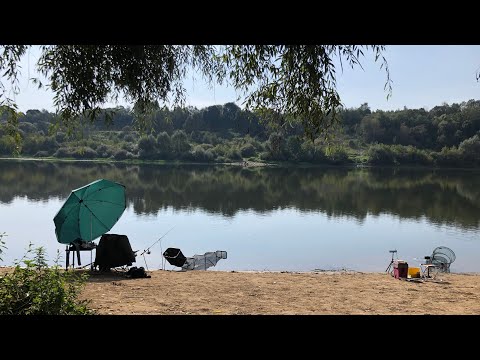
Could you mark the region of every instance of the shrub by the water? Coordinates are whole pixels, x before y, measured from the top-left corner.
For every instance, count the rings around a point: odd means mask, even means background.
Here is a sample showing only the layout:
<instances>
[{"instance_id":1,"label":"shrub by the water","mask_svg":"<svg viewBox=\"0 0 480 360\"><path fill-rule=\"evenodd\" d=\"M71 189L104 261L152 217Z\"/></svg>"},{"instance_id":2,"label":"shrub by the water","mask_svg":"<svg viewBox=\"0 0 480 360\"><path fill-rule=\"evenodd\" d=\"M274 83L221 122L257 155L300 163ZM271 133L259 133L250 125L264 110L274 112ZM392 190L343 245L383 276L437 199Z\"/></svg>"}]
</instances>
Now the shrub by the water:
<instances>
[{"instance_id":1,"label":"shrub by the water","mask_svg":"<svg viewBox=\"0 0 480 360\"><path fill-rule=\"evenodd\" d=\"M87 279L87 275L72 271L65 271L58 265L58 256L54 267L49 267L46 260L45 250L42 246L35 249L30 245L26 255L16 263L13 271L0 276L0 315L71 315L94 314L88 307L88 301L79 299L78 297ZM0 234L0 255L5 247L2 239L5 234Z\"/></svg>"}]
</instances>

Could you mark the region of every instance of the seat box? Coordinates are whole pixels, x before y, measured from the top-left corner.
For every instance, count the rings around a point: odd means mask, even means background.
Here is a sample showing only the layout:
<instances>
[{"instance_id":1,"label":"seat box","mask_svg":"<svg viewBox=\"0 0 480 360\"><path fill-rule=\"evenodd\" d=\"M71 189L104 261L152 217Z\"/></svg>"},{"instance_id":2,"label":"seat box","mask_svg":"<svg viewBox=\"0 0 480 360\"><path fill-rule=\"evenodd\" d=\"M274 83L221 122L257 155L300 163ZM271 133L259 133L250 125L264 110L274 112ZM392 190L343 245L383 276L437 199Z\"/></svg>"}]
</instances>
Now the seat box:
<instances>
[{"instance_id":1,"label":"seat box","mask_svg":"<svg viewBox=\"0 0 480 360\"><path fill-rule=\"evenodd\" d=\"M408 264L406 261L400 260L395 260L393 265L394 273L394 277L398 279L399 278L407 278L408 274Z\"/></svg>"}]
</instances>

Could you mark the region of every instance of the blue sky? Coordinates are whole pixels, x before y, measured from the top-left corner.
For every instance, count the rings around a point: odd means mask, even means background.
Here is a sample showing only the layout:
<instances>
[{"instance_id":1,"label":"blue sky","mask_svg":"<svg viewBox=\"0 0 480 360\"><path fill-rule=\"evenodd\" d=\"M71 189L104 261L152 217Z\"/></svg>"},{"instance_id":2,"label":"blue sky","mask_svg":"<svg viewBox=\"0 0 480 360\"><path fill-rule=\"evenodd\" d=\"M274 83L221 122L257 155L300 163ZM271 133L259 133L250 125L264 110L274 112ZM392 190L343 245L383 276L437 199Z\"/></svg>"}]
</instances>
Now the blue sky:
<instances>
[{"instance_id":1,"label":"blue sky","mask_svg":"<svg viewBox=\"0 0 480 360\"><path fill-rule=\"evenodd\" d=\"M380 62L374 62L373 54L367 54L362 64L364 70L357 68L355 70L345 67L343 73L338 68L337 73L338 90L345 107L357 107L366 102L370 105L371 109L396 110L405 106L409 108L431 108L444 102L451 103L480 98L480 83L476 81L475 73L480 67L480 46L468 45L456 46L448 45L393 45L387 47L385 54L389 64L393 87L392 96L387 100L387 92L383 89L386 79L385 72L380 69ZM43 109L54 111L53 94L45 89L38 90L28 79L39 75L33 70L39 54L38 48L31 48L22 60L22 72L20 78L20 94L14 97L21 112L31 109ZM198 74L193 80L193 74L189 74L185 83L187 91L186 105L201 107L234 101L241 106L241 101L238 102L235 90L230 87L216 85L210 89ZM121 99L118 105L132 106ZM107 106L116 105L108 102Z\"/></svg>"}]
</instances>

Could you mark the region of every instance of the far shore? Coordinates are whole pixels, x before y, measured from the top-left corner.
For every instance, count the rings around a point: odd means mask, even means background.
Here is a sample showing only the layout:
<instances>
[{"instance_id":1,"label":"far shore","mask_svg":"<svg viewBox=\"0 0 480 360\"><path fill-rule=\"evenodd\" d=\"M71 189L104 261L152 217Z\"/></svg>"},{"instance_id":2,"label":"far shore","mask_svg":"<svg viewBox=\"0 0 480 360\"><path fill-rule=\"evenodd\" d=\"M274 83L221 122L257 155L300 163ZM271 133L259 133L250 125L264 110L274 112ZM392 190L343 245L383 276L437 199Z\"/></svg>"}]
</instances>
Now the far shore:
<instances>
[{"instance_id":1,"label":"far shore","mask_svg":"<svg viewBox=\"0 0 480 360\"><path fill-rule=\"evenodd\" d=\"M45 158L25 157L0 157L0 161L26 161L49 162L66 162L73 163L77 162L84 163L112 163L138 165L173 165L177 166L188 165L211 166L232 166L248 168L274 167L281 168L343 168L378 168L411 169L437 170L476 171L480 170L480 168L474 167L448 167L444 166L440 167L420 165L373 165L357 163L347 163L335 165L331 164L319 164L300 162L301 163L276 161L266 162L245 160L247 161L227 162L220 163L218 162L195 162L179 160L149 160L133 159L119 160L102 158L90 159L61 158L49 157Z\"/></svg>"},{"instance_id":2,"label":"far shore","mask_svg":"<svg viewBox=\"0 0 480 360\"><path fill-rule=\"evenodd\" d=\"M253 167L257 167L278 166L278 164L272 163L251 161L225 162L226 163L210 162L206 163L200 162L177 161L157 160L139 160L133 159L125 160L103 159L105 158L93 159L85 159L63 158L43 158L21 157L0 157L0 160L21 161L66 162L80 162L113 163L136 164L144 164L167 165L226 165L230 166Z\"/></svg>"}]
</instances>

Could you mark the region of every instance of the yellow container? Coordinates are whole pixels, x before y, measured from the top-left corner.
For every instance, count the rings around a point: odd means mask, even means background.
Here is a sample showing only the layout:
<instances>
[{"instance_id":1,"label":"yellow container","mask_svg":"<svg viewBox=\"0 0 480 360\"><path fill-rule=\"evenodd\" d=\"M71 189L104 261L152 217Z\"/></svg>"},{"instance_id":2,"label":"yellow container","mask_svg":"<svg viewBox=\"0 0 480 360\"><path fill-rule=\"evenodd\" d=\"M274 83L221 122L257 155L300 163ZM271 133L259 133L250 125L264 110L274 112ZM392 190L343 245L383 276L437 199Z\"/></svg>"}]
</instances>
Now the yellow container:
<instances>
[{"instance_id":1,"label":"yellow container","mask_svg":"<svg viewBox=\"0 0 480 360\"><path fill-rule=\"evenodd\" d=\"M420 268L416 267L409 267L408 269L408 273L409 277L414 278L419 278L420 276Z\"/></svg>"}]
</instances>

